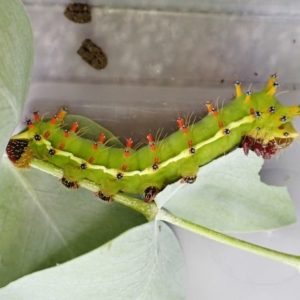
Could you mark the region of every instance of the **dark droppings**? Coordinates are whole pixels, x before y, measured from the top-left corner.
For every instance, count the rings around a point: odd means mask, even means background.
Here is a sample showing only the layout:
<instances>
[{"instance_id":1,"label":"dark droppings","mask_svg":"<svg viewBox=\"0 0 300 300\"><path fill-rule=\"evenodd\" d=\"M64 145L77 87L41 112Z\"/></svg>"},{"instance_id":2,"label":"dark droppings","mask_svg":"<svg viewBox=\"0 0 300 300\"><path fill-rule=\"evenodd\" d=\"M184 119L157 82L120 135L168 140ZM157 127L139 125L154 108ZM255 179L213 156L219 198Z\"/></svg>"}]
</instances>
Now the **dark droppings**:
<instances>
[{"instance_id":1,"label":"dark droppings","mask_svg":"<svg viewBox=\"0 0 300 300\"><path fill-rule=\"evenodd\" d=\"M80 3L70 3L67 7L64 13L65 17L72 21L76 23L86 23L91 22L91 10L89 5L88 4Z\"/></svg>"},{"instance_id":2,"label":"dark droppings","mask_svg":"<svg viewBox=\"0 0 300 300\"><path fill-rule=\"evenodd\" d=\"M102 51L102 49L95 44L89 39L85 39L82 43L81 47L79 48L77 52L82 58L82 59L94 68L98 70L104 69L106 67L107 63L107 58L106 54Z\"/></svg>"}]
</instances>

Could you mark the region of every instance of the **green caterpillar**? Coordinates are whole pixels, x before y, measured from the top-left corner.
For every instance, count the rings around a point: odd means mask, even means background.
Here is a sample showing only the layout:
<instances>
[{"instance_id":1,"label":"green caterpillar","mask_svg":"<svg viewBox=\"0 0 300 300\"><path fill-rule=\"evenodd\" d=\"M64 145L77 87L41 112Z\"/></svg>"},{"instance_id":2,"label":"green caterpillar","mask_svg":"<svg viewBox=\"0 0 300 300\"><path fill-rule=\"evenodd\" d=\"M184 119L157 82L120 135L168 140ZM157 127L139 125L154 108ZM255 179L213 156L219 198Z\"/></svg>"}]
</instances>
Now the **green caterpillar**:
<instances>
[{"instance_id":1,"label":"green caterpillar","mask_svg":"<svg viewBox=\"0 0 300 300\"><path fill-rule=\"evenodd\" d=\"M299 106L285 107L274 96L277 88L276 75L272 75L263 91L253 93L249 91L243 94L240 82L235 82L236 97L227 105L218 110L212 107L212 103L207 103L208 115L197 123L187 126L182 118L177 119L179 130L161 141L155 141L150 133L147 138L149 144L137 150L132 149L132 140L128 139L125 148L111 148L104 141L104 134L100 135L98 142L91 141L76 134L78 124L74 123L69 131L63 127L66 112L64 108L49 121L41 121L38 112L34 112L34 121L26 120L28 129L12 137L7 147L7 154L11 161L18 167L24 168L29 167L32 157L44 160L62 169L64 174L60 181L68 188L78 188L80 180L87 179L99 185L99 190L95 195L106 201L111 201L112 197L120 191L137 194L144 194L146 203L152 201L158 192L167 185L181 178L183 183L194 183L199 167L226 153L238 145L242 145L246 155L250 149L265 158L269 158L283 148L289 145L298 135L291 122L300 112Z\"/></svg>"}]
</instances>

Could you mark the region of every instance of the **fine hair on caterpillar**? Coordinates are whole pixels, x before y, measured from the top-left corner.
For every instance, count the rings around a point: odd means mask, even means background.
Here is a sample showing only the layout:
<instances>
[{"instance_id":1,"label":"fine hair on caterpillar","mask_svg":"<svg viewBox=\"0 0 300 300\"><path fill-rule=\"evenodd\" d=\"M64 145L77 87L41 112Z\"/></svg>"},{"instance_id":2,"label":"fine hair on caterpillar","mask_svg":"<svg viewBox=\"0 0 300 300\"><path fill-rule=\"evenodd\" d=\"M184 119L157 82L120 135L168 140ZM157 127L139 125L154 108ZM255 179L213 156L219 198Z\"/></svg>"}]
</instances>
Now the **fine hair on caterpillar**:
<instances>
[{"instance_id":1,"label":"fine hair on caterpillar","mask_svg":"<svg viewBox=\"0 0 300 300\"><path fill-rule=\"evenodd\" d=\"M90 140L81 136L79 123L75 122L70 126L64 122L68 110L64 107L49 120L44 121L40 119L39 112L35 111L33 120L26 119L27 129L19 134L12 137L6 149L9 158L17 167L26 168L30 166L30 162L33 158L49 162L63 170L63 177L59 180L66 188L75 189L81 186L79 182L86 179L95 183L100 190L94 194L101 199L110 202L116 193L121 192L144 195L145 202L151 202L157 194L161 190L167 185L180 179L183 184L191 184L196 180L201 180L201 176L196 177L199 168L236 147L242 146L246 155L251 150L266 159L270 158L284 148L291 144L298 135L292 124L292 120L299 115L300 110L298 105L289 107L283 105L276 99L275 94L278 87L276 75L272 75L264 89L258 92L243 92L239 81L235 82L235 98L226 105L214 106L211 101L206 103L207 115L198 122L194 123L192 113L185 119L179 116L176 121L178 129L170 135L160 140L156 138L150 133L146 135L147 145L137 148L130 137L122 148L114 147L108 144L105 134L100 134L97 141ZM156 136L163 136L160 130Z\"/></svg>"}]
</instances>

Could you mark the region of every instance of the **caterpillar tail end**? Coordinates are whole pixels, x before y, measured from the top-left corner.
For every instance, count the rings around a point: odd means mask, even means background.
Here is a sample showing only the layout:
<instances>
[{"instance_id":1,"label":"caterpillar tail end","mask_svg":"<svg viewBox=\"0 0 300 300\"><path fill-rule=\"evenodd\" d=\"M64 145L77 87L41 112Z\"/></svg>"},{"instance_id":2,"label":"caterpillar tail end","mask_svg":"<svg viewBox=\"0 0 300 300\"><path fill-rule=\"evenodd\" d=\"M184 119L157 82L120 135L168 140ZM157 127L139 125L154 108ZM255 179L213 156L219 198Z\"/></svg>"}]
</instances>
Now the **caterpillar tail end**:
<instances>
[{"instance_id":1,"label":"caterpillar tail end","mask_svg":"<svg viewBox=\"0 0 300 300\"><path fill-rule=\"evenodd\" d=\"M33 152L32 151L28 146L29 142L28 140L18 139L10 139L10 140L6 148L6 152L10 161L17 167L22 169L26 169L30 168L30 163L34 156Z\"/></svg>"}]
</instances>

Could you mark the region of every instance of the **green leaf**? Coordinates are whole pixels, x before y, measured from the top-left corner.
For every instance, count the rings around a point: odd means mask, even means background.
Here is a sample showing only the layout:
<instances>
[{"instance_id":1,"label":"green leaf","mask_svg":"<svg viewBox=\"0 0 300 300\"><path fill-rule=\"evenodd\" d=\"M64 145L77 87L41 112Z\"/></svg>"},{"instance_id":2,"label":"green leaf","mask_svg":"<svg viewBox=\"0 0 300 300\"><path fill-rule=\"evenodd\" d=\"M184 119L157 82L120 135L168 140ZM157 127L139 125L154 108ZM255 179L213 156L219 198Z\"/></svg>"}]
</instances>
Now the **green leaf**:
<instances>
[{"instance_id":1,"label":"green leaf","mask_svg":"<svg viewBox=\"0 0 300 300\"><path fill-rule=\"evenodd\" d=\"M0 299L7 299L87 299L91 300L96 299L122 299L126 300L139 299L185 299L186 278L183 256L176 237L169 227L160 221L154 221L130 230L96 250L62 265L27 276L12 283L0 291Z\"/></svg>"},{"instance_id":2,"label":"green leaf","mask_svg":"<svg viewBox=\"0 0 300 300\"><path fill-rule=\"evenodd\" d=\"M258 174L263 163L263 159L250 152L248 156L245 156L242 149L238 149L216 160L201 168L198 174L196 182L191 185L186 184L182 184L178 182L169 186L157 196L156 201L159 207L163 207L171 213L179 217L203 226L222 232L251 232L255 231L275 229L292 224L296 221L294 206L286 187L281 187L269 186L261 182Z\"/></svg>"},{"instance_id":3,"label":"green leaf","mask_svg":"<svg viewBox=\"0 0 300 300\"><path fill-rule=\"evenodd\" d=\"M30 76L33 63L33 36L29 20L22 3L18 0L0 0L0 76L0 157L2 156L7 142L20 119L20 115L25 101L28 89Z\"/></svg>"},{"instance_id":4,"label":"green leaf","mask_svg":"<svg viewBox=\"0 0 300 300\"><path fill-rule=\"evenodd\" d=\"M80 130L83 132L82 135L84 138L97 141L102 132L105 136L105 141L109 141L108 146L114 147L123 148L124 146L121 141L120 142L116 136L107 129L90 119L86 117L78 115L67 115L64 121L66 121L64 122L70 126L73 122L77 122L79 125Z\"/></svg>"},{"instance_id":5,"label":"green leaf","mask_svg":"<svg viewBox=\"0 0 300 300\"><path fill-rule=\"evenodd\" d=\"M18 170L4 157L1 162L0 187L0 287L20 277L35 271L50 267L74 258L98 247L130 228L146 222L145 218L140 214L118 203L106 203L97 198L90 192L84 189L68 190L59 184L57 178L33 169L26 171Z\"/></svg>"}]
</instances>

